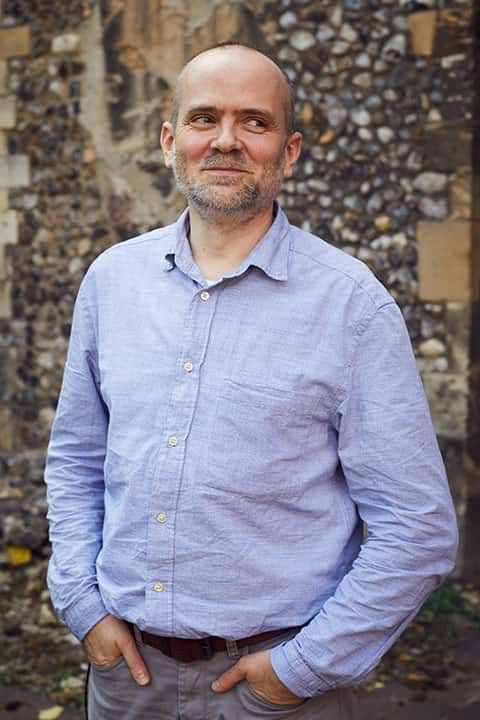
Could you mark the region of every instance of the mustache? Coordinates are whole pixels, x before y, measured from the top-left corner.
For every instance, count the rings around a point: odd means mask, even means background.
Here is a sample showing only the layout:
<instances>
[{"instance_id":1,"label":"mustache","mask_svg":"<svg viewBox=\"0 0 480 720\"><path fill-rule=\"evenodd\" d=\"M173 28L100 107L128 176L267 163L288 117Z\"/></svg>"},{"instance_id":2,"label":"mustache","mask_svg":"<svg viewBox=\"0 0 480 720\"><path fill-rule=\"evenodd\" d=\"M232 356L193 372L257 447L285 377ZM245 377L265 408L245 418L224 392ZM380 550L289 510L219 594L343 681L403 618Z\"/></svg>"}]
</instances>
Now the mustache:
<instances>
[{"instance_id":1,"label":"mustache","mask_svg":"<svg viewBox=\"0 0 480 720\"><path fill-rule=\"evenodd\" d=\"M251 169L246 161L241 157L237 155L219 154L215 154L205 159L202 165L202 169L207 169L222 168L248 171Z\"/></svg>"}]
</instances>

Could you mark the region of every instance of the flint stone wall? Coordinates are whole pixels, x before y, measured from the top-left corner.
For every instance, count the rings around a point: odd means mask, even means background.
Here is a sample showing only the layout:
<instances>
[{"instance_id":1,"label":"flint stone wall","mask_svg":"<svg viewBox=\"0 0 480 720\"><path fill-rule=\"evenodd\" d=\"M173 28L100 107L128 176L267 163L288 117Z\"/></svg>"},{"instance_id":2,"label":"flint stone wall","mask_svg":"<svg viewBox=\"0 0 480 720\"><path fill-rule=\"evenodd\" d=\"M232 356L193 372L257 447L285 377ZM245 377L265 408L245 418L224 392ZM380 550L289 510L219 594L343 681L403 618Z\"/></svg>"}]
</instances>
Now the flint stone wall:
<instances>
[{"instance_id":1,"label":"flint stone wall","mask_svg":"<svg viewBox=\"0 0 480 720\"><path fill-rule=\"evenodd\" d=\"M276 55L297 87L298 126L305 136L305 148L294 178L285 183L280 199L291 220L366 262L399 302L410 332L457 505L463 540L457 572L478 578L479 461L478 364L478 298L480 293L478 207L472 198L479 181L478 89L478 20L473 0L409 2L393 0L265 0L238 2L180 0L28 2L24 0L2 0L0 22L0 471L1 537L2 548L25 547L34 555L48 555L43 476L44 456L62 377L74 298L85 269L103 249L134 234L173 221L185 205L163 163L158 141L162 121L168 117L175 78L184 61L193 53L219 41L234 39L252 43Z\"/></svg>"}]
</instances>

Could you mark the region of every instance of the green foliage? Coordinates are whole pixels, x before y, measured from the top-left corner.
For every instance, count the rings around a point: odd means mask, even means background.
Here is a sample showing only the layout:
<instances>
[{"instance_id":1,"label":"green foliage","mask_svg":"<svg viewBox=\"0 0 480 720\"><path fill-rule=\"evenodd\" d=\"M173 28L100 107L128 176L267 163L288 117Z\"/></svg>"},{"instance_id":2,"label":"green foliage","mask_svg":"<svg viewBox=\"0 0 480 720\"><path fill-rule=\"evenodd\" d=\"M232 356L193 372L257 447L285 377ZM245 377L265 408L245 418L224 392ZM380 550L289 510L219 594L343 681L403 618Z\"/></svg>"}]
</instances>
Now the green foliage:
<instances>
[{"instance_id":1,"label":"green foliage","mask_svg":"<svg viewBox=\"0 0 480 720\"><path fill-rule=\"evenodd\" d=\"M418 616L417 621L421 623L430 624L452 615L461 615L467 618L480 628L480 600L479 593L462 588L455 584L445 584L436 591L428 598Z\"/></svg>"}]
</instances>

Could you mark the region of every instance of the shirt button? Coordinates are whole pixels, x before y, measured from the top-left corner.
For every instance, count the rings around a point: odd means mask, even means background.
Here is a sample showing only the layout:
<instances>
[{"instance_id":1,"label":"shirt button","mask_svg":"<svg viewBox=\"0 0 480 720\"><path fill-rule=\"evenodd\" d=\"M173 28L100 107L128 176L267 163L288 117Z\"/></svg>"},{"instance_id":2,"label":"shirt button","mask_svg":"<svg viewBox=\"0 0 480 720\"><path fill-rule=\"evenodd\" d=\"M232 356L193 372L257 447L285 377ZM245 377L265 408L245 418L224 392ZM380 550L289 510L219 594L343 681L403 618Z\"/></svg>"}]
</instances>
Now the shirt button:
<instances>
[{"instance_id":1,"label":"shirt button","mask_svg":"<svg viewBox=\"0 0 480 720\"><path fill-rule=\"evenodd\" d=\"M173 436L172 436L168 438L168 444L173 447L177 446L178 442L178 441L177 437Z\"/></svg>"},{"instance_id":2,"label":"shirt button","mask_svg":"<svg viewBox=\"0 0 480 720\"><path fill-rule=\"evenodd\" d=\"M206 301L209 299L210 295L211 294L207 291L202 291L200 295L200 297L202 301Z\"/></svg>"},{"instance_id":3,"label":"shirt button","mask_svg":"<svg viewBox=\"0 0 480 720\"><path fill-rule=\"evenodd\" d=\"M163 583L158 582L154 584L153 588L155 592L162 592L164 588L164 587Z\"/></svg>"},{"instance_id":4,"label":"shirt button","mask_svg":"<svg viewBox=\"0 0 480 720\"><path fill-rule=\"evenodd\" d=\"M183 366L184 370L189 373L192 372L193 368L193 364L190 362L185 362Z\"/></svg>"},{"instance_id":5,"label":"shirt button","mask_svg":"<svg viewBox=\"0 0 480 720\"><path fill-rule=\"evenodd\" d=\"M157 521L160 523L165 523L167 519L167 517L165 513L161 512L156 517Z\"/></svg>"}]
</instances>

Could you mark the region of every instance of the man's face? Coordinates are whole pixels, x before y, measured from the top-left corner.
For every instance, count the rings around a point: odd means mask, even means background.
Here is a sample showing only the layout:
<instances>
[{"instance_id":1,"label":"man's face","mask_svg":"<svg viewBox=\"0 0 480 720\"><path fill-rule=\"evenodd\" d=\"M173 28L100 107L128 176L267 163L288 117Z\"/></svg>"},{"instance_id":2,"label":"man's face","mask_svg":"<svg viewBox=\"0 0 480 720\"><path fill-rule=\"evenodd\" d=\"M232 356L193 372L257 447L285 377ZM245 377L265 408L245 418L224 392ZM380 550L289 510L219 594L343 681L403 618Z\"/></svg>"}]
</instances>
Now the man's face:
<instances>
[{"instance_id":1,"label":"man's face","mask_svg":"<svg viewBox=\"0 0 480 720\"><path fill-rule=\"evenodd\" d=\"M276 66L260 54L244 48L221 48L202 54L188 66L182 77L177 126L173 128L169 122L162 129L162 142L167 166L173 168L178 186L187 199L202 215L247 213L252 214L271 205L280 188L283 179L290 176L300 151L301 137L297 132L287 138L285 122L286 87L284 79Z\"/></svg>"}]
</instances>

